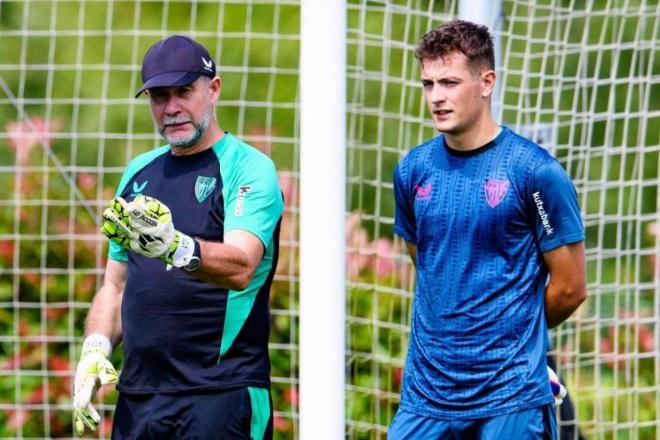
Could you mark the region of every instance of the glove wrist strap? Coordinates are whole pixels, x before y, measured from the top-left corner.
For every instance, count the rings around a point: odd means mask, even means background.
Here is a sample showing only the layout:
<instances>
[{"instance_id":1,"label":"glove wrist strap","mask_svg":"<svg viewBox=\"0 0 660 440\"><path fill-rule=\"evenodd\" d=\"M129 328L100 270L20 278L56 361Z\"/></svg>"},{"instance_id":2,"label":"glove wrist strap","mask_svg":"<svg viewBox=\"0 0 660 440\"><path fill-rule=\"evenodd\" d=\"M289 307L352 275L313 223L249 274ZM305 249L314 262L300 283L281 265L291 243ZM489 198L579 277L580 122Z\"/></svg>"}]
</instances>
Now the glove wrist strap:
<instances>
[{"instance_id":1,"label":"glove wrist strap","mask_svg":"<svg viewBox=\"0 0 660 440\"><path fill-rule=\"evenodd\" d=\"M195 241L189 236L180 232L176 232L179 234L179 242L177 247L172 257L172 265L180 268L188 265L193 257L195 249Z\"/></svg>"},{"instance_id":2,"label":"glove wrist strap","mask_svg":"<svg viewBox=\"0 0 660 440\"><path fill-rule=\"evenodd\" d=\"M86 337L83 343L82 350L82 354L83 356L89 352L94 351L98 351L103 353L106 358L112 351L112 345L109 339L105 336L99 333L93 333Z\"/></svg>"}]
</instances>

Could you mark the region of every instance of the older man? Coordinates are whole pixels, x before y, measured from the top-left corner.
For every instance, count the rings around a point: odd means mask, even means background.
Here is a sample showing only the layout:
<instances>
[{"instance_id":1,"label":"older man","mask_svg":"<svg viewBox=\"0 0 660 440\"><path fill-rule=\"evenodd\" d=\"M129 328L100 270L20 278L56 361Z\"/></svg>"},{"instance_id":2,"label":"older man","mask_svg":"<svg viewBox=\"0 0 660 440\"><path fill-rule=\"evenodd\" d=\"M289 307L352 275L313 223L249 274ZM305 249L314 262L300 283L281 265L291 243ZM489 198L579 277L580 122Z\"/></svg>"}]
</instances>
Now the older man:
<instances>
[{"instance_id":1,"label":"older man","mask_svg":"<svg viewBox=\"0 0 660 440\"><path fill-rule=\"evenodd\" d=\"M96 428L100 418L90 402L99 385L117 381L117 374L108 357L123 338L125 362L117 388L120 392L114 417L112 436L117 439L172 438L272 438L272 425L268 349L269 321L268 296L277 261L279 228L283 202L274 165L268 157L219 127L214 110L222 88L214 62L205 48L191 38L175 35L153 45L145 55L142 67L143 84L137 94L147 93L155 126L168 144L139 156L128 164L111 205L104 213L103 233L111 240L104 282L94 299L87 320L82 355L76 371L74 397L76 431Z\"/></svg>"}]
</instances>

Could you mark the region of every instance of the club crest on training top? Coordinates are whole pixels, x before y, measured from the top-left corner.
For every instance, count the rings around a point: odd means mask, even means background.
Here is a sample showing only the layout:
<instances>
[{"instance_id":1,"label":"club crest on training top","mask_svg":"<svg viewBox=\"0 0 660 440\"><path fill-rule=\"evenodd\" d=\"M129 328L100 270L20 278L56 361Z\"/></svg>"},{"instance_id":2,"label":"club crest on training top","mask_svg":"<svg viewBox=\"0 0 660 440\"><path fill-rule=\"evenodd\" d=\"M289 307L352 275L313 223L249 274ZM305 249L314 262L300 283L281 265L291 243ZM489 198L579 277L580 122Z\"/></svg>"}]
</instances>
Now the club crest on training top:
<instances>
[{"instance_id":1,"label":"club crest on training top","mask_svg":"<svg viewBox=\"0 0 660 440\"><path fill-rule=\"evenodd\" d=\"M213 191L216 185L216 178L214 177L198 176L195 185L195 195L199 203L202 203Z\"/></svg>"},{"instance_id":2,"label":"club crest on training top","mask_svg":"<svg viewBox=\"0 0 660 440\"><path fill-rule=\"evenodd\" d=\"M497 179L486 179L485 188L484 186L485 192L486 200L490 207L494 208L501 203L505 196L509 188L510 184L509 180Z\"/></svg>"}]
</instances>

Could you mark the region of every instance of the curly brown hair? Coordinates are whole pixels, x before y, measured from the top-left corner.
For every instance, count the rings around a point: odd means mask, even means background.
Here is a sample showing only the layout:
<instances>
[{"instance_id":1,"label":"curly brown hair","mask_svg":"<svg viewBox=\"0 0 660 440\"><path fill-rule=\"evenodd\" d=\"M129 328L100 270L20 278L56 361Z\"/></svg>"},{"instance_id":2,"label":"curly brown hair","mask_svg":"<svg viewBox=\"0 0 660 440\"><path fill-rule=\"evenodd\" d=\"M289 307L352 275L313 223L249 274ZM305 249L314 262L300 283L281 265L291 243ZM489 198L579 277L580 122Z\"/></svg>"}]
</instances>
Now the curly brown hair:
<instances>
[{"instance_id":1,"label":"curly brown hair","mask_svg":"<svg viewBox=\"0 0 660 440\"><path fill-rule=\"evenodd\" d=\"M426 33L416 48L415 55L420 62L445 57L452 53L459 52L466 56L471 67L478 69L485 67L490 70L495 67L493 40L486 26L462 20L455 20L444 24Z\"/></svg>"}]
</instances>

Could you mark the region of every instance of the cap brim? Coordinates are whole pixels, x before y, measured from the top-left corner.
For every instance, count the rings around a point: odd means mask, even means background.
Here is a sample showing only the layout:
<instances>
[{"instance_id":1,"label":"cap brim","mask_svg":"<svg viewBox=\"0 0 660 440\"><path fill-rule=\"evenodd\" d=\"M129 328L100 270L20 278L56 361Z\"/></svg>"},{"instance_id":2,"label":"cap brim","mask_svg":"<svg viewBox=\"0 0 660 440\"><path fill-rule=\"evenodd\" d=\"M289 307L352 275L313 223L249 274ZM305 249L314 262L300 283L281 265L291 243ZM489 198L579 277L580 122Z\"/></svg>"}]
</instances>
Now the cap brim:
<instances>
[{"instance_id":1,"label":"cap brim","mask_svg":"<svg viewBox=\"0 0 660 440\"><path fill-rule=\"evenodd\" d=\"M198 79L201 73L197 72L168 72L155 76L144 83L135 96L137 98L146 90L159 87L169 87L187 85Z\"/></svg>"}]
</instances>

